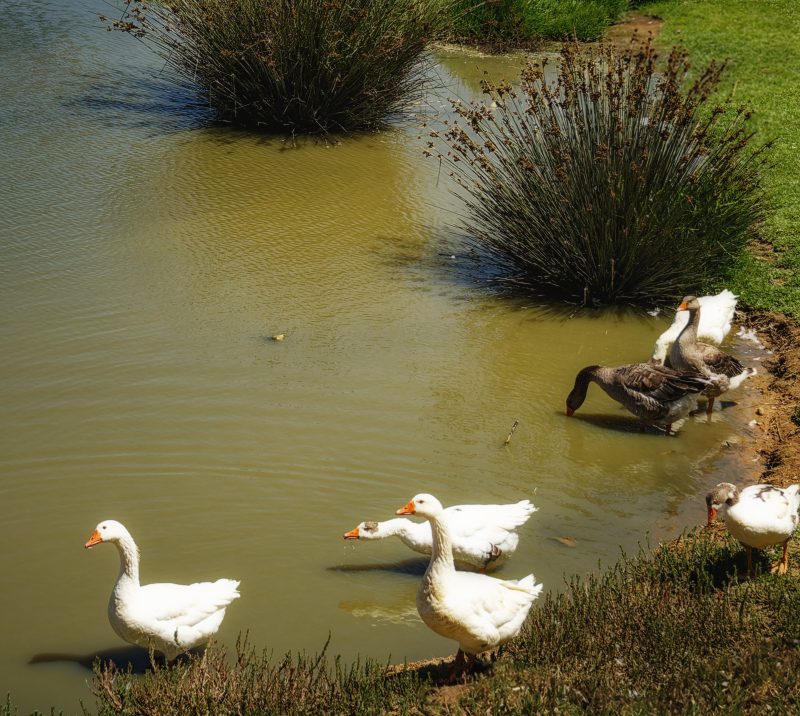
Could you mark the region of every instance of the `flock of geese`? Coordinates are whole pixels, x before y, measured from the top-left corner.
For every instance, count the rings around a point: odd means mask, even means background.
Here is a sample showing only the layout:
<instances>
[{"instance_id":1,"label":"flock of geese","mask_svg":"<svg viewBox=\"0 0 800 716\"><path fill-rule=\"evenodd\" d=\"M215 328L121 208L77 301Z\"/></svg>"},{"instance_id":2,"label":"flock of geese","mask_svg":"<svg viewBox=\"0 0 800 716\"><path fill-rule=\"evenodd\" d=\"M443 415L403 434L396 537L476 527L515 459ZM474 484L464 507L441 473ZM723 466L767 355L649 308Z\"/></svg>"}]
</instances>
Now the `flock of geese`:
<instances>
[{"instance_id":1,"label":"flock of geese","mask_svg":"<svg viewBox=\"0 0 800 716\"><path fill-rule=\"evenodd\" d=\"M512 556L520 540L517 531L537 509L528 499L508 505L461 505L446 508L431 494L418 494L395 513L402 517L382 522L363 522L343 535L347 539L373 540L396 536L414 551L431 556L417 593L416 605L423 622L436 633L459 644L451 675L454 679L473 667L478 654L500 647L519 633L530 609L542 590L532 574L518 580L502 580L486 574ZM669 435L673 424L690 413L699 394L705 394L710 415L715 397L738 386L756 371L744 368L737 360L699 338L721 343L731 326L737 298L727 290L715 296L696 298L688 295L679 306L674 324L658 339L650 362L615 367L590 366L581 370L567 399L567 416L583 404L589 382L593 382L640 419L641 423L663 426ZM139 550L127 529L121 523L111 520L99 523L84 547L88 548L107 542L117 546L121 568L109 601L108 614L111 627L124 641L162 653L169 662L187 651L204 645L216 633L231 602L240 596L237 581L228 579L192 584L139 584ZM800 503L800 484L783 489L768 485L754 485L741 490L728 483L720 483L706 497L709 524L721 517L732 535L746 547L749 576L753 577L752 548L783 544L783 556L771 571L783 574L788 570L788 542L797 526ZM406 515L422 517L426 522L412 522Z\"/></svg>"},{"instance_id":2,"label":"flock of geese","mask_svg":"<svg viewBox=\"0 0 800 716\"><path fill-rule=\"evenodd\" d=\"M574 386L566 400L566 412L569 417L584 403L589 383L594 382L611 397L640 419L642 431L648 424L663 427L667 436L671 434L673 424L689 415L696 405L696 396L701 393L707 397L706 414L711 416L715 398L725 392L736 388L757 371L753 368L745 368L737 359L712 344L701 342L702 337L719 345L730 330L736 305L736 296L726 289L719 294L700 298L686 296L678 307L673 325L658 338L650 362L630 364L617 367L589 366L578 372Z\"/></svg>"}]
</instances>

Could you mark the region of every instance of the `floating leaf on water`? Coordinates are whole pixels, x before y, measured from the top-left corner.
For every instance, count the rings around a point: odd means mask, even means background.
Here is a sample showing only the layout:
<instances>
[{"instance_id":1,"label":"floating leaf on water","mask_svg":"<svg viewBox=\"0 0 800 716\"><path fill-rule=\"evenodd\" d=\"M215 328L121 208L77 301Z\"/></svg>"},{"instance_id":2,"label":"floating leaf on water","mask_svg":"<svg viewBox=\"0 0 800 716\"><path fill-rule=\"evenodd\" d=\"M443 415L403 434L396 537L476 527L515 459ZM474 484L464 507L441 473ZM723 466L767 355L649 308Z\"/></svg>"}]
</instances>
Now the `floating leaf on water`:
<instances>
[{"instance_id":1,"label":"floating leaf on water","mask_svg":"<svg viewBox=\"0 0 800 716\"><path fill-rule=\"evenodd\" d=\"M280 333L271 336L271 339L275 341L283 341L286 337L284 333Z\"/></svg>"},{"instance_id":2,"label":"floating leaf on water","mask_svg":"<svg viewBox=\"0 0 800 716\"><path fill-rule=\"evenodd\" d=\"M577 546L577 541L574 537L568 536L560 536L555 539L563 545L569 547L573 548Z\"/></svg>"}]
</instances>

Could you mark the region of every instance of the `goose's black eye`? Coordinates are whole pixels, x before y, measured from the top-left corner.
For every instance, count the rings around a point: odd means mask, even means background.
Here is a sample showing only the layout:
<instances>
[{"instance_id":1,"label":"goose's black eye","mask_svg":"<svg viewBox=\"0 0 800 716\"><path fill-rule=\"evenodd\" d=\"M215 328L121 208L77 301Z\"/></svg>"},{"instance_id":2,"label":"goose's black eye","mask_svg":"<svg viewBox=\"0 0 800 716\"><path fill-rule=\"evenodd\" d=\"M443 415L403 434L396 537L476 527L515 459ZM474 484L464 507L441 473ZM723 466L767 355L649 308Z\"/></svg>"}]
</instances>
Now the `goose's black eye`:
<instances>
[{"instance_id":1,"label":"goose's black eye","mask_svg":"<svg viewBox=\"0 0 800 716\"><path fill-rule=\"evenodd\" d=\"M107 528L107 526L105 525L101 527L103 528L102 529L106 530Z\"/></svg>"}]
</instances>

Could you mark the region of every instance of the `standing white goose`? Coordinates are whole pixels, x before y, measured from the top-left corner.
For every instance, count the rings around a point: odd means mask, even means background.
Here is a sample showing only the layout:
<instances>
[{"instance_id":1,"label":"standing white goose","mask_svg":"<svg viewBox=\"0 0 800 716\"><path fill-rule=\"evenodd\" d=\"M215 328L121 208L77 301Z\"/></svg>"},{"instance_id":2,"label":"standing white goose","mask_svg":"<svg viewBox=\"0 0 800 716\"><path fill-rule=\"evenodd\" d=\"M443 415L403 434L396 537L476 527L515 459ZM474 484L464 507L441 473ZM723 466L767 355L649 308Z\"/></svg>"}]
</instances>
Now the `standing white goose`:
<instances>
[{"instance_id":1,"label":"standing white goose","mask_svg":"<svg viewBox=\"0 0 800 716\"><path fill-rule=\"evenodd\" d=\"M443 514L451 534L454 560L459 567L471 567L487 571L500 565L512 556L518 546L519 537L515 530L527 521L537 509L528 499L513 504L493 505L459 505L445 508ZM421 554L430 555L432 551L432 530L429 522L414 522L406 518L398 518L381 522L365 521L343 535L345 539L377 540L395 536L413 550Z\"/></svg>"},{"instance_id":2,"label":"standing white goose","mask_svg":"<svg viewBox=\"0 0 800 716\"><path fill-rule=\"evenodd\" d=\"M441 503L430 494L418 494L404 507L396 511L400 515L415 514L426 518L431 524L433 539L431 560L421 582L416 599L417 609L424 623L436 633L457 641L459 646L454 666L454 673L461 673L467 664L473 665L477 654L504 644L518 634L533 602L542 590L542 584L535 584L532 574L520 580L502 580L482 574L456 571L453 560L452 541Z\"/></svg>"},{"instance_id":3,"label":"standing white goose","mask_svg":"<svg viewBox=\"0 0 800 716\"><path fill-rule=\"evenodd\" d=\"M104 542L110 542L116 545L120 558L120 572L108 603L108 617L113 630L127 642L162 653L170 662L180 654L206 643L219 629L227 606L240 595L237 589L240 582L228 579L185 585L166 583L157 583L141 586L139 580L139 551L131 535L120 522L108 520L99 523L84 547L90 548Z\"/></svg>"},{"instance_id":4,"label":"standing white goose","mask_svg":"<svg viewBox=\"0 0 800 716\"><path fill-rule=\"evenodd\" d=\"M698 330L698 337L720 345L731 328L737 302L737 296L727 289L715 295L703 296L697 299L703 309ZM678 309L673 322L656 341L652 355L651 362L658 364L663 364L670 346L678 337L689 320L689 311Z\"/></svg>"},{"instance_id":5,"label":"standing white goose","mask_svg":"<svg viewBox=\"0 0 800 716\"><path fill-rule=\"evenodd\" d=\"M798 524L798 509L800 505L800 485L795 484L783 489L767 484L752 485L740 491L732 483L719 483L706 496L708 524L712 524L719 513L731 535L746 547L748 576L753 577L752 550L783 543L782 559L772 567L771 572L784 575L788 569L788 542Z\"/></svg>"}]
</instances>

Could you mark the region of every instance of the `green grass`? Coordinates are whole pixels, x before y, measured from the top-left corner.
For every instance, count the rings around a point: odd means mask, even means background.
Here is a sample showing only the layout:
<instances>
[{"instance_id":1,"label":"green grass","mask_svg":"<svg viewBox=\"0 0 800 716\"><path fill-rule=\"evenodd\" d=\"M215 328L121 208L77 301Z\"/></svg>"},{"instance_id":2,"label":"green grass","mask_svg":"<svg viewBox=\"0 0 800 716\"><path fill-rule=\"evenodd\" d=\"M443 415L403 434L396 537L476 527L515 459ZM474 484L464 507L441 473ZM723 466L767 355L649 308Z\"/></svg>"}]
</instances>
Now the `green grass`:
<instances>
[{"instance_id":1,"label":"green grass","mask_svg":"<svg viewBox=\"0 0 800 716\"><path fill-rule=\"evenodd\" d=\"M521 42L548 39L565 39L594 40L600 37L608 25L615 21L628 8L628 0L503 0L483 2L470 11L476 0L463 0L452 5L453 22L451 30L454 38L482 42Z\"/></svg>"},{"instance_id":2,"label":"green grass","mask_svg":"<svg viewBox=\"0 0 800 716\"><path fill-rule=\"evenodd\" d=\"M752 714L797 712L800 702L800 656L797 645L800 634L800 580L794 575L779 577L768 574L769 563L777 554L757 555L756 564L762 575L740 584L736 574L745 571L744 551L730 538L712 539L705 533L635 559L623 558L616 567L585 579L574 579L563 594L546 597L534 605L524 632L492 666L457 693L443 692L434 681L443 674L435 669L389 675L377 664L348 667L322 657L285 658L277 663L247 647L239 649L236 658L226 661L217 649L173 669L159 669L141 678L97 668L94 687L101 716L186 714L403 713L528 714L532 713L695 714L728 713Z\"/></svg>"},{"instance_id":3,"label":"green grass","mask_svg":"<svg viewBox=\"0 0 800 716\"><path fill-rule=\"evenodd\" d=\"M795 0L773 0L758 2L746 0L665 0L642 5L641 11L662 17L665 23L657 41L663 47L680 44L688 48L691 57L697 66L703 66L711 58L731 60L723 82L728 90L735 88L736 101L749 102L755 110L753 122L761 139L776 138L774 165L765 178L767 189L775 204L775 209L763 228L764 238L773 245L775 251L761 250L742 259L730 274L730 286L747 306L777 311L800 317L800 148L800 83L797 78L800 65L800 4Z\"/></svg>"}]
</instances>

